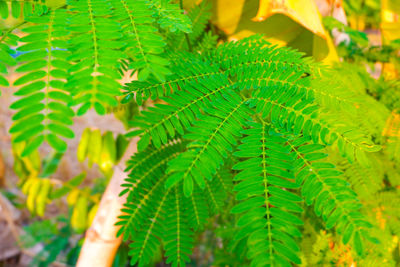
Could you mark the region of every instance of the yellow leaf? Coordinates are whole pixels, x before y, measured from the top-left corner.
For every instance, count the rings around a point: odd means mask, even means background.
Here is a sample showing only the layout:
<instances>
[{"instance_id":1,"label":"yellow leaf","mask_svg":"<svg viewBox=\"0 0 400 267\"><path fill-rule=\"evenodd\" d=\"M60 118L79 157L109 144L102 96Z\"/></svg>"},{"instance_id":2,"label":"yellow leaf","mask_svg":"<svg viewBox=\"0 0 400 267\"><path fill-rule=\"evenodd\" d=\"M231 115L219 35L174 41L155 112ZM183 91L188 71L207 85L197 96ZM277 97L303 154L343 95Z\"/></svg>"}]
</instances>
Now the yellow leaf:
<instances>
[{"instance_id":1,"label":"yellow leaf","mask_svg":"<svg viewBox=\"0 0 400 267\"><path fill-rule=\"evenodd\" d=\"M396 13L400 8L394 8L394 3L397 1L391 0L393 1L387 0L381 0L381 31L383 44L388 44L392 41L400 38L400 15ZM382 72L385 77L391 79L396 79L399 75L398 71L393 63L384 63Z\"/></svg>"},{"instance_id":2,"label":"yellow leaf","mask_svg":"<svg viewBox=\"0 0 400 267\"><path fill-rule=\"evenodd\" d=\"M384 43L400 38L400 16L395 12L399 10L398 9L394 9L394 3L400 1L388 0L382 0L381 3L381 29L383 37Z\"/></svg>"},{"instance_id":3,"label":"yellow leaf","mask_svg":"<svg viewBox=\"0 0 400 267\"><path fill-rule=\"evenodd\" d=\"M290 46L327 63L338 61L338 57L332 41L329 35L325 30L322 24L320 15L314 0L288 0L284 1L280 0L214 0L214 10L213 23L228 35L229 39L234 40L241 39L257 33L265 35L270 42L280 45L285 45Z\"/></svg>"}]
</instances>

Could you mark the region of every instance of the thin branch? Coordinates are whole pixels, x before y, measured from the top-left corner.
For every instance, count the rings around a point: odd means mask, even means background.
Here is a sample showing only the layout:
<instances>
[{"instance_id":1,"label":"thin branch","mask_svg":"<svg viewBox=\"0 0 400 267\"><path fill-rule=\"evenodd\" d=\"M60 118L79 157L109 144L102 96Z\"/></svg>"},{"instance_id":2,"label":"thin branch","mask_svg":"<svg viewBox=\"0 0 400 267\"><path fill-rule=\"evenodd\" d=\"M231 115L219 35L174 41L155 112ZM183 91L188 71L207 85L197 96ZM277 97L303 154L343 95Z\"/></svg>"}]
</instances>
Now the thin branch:
<instances>
[{"instance_id":1,"label":"thin branch","mask_svg":"<svg viewBox=\"0 0 400 267\"><path fill-rule=\"evenodd\" d=\"M190 36L186 33L184 33L186 41L188 45L188 49L191 53L192 52L192 48L191 43L189 37ZM184 10L183 9L183 0L180 0L180 9Z\"/></svg>"}]
</instances>

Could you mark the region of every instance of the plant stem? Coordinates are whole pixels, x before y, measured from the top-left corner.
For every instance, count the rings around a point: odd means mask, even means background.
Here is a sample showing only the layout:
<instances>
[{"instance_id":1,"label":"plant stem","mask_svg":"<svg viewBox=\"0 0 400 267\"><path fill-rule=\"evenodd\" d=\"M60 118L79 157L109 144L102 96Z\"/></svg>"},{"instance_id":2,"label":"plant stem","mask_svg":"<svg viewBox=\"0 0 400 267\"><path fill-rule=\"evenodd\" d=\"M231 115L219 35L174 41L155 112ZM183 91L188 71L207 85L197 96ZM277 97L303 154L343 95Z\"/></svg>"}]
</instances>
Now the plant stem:
<instances>
[{"instance_id":1,"label":"plant stem","mask_svg":"<svg viewBox=\"0 0 400 267\"><path fill-rule=\"evenodd\" d=\"M192 52L192 48L191 43L189 37L190 36L186 33L184 33L186 41L188 46L188 50L191 52ZM180 9L184 10L183 9L183 0L180 0Z\"/></svg>"}]
</instances>

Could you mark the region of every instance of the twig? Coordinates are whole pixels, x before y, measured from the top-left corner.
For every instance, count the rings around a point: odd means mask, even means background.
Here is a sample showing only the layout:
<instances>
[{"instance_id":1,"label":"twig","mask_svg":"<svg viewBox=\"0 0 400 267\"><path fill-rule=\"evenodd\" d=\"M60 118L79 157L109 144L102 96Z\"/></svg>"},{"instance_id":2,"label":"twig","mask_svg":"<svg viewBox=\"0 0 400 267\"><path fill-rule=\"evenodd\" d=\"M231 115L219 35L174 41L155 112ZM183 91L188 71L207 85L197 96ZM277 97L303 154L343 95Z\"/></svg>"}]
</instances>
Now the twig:
<instances>
[{"instance_id":1,"label":"twig","mask_svg":"<svg viewBox=\"0 0 400 267\"><path fill-rule=\"evenodd\" d=\"M191 53L192 52L192 48L191 43L189 37L190 36L186 33L184 33L186 41L188 45L188 49ZM183 9L183 0L180 0L180 9L184 10Z\"/></svg>"}]
</instances>

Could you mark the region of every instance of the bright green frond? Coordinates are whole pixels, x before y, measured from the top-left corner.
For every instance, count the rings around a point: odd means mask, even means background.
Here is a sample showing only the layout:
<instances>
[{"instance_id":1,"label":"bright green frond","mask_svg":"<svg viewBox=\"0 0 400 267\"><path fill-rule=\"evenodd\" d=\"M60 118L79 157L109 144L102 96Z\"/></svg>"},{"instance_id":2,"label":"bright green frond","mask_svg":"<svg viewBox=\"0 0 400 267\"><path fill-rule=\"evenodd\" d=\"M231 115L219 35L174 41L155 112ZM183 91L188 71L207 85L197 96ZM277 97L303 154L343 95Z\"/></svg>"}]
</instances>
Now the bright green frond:
<instances>
[{"instance_id":1,"label":"bright green frond","mask_svg":"<svg viewBox=\"0 0 400 267\"><path fill-rule=\"evenodd\" d=\"M191 21L193 26L192 31L189 35L190 39L194 42L195 41L203 34L208 22L211 18L211 5L209 1L203 1L199 4L194 6L190 11L188 15Z\"/></svg>"},{"instance_id":2,"label":"bright green frond","mask_svg":"<svg viewBox=\"0 0 400 267\"><path fill-rule=\"evenodd\" d=\"M187 213L192 215L187 217L188 222L190 227L195 230L201 230L209 217L209 213L208 204L203 191L196 186L195 185L194 190L192 195L188 197L184 197L182 200L182 204L183 204Z\"/></svg>"},{"instance_id":3,"label":"bright green frond","mask_svg":"<svg viewBox=\"0 0 400 267\"><path fill-rule=\"evenodd\" d=\"M143 227L138 231L129 247L130 248L129 253L131 257L130 263L133 265L138 264L138 266L148 266L153 258L155 253L160 246L160 239L164 234L165 225L164 220L162 220L165 216L166 209L168 205L169 196L168 191L164 192L160 192L162 197L158 201L154 201L151 211L150 209L146 215ZM152 200L156 200L153 197Z\"/></svg>"},{"instance_id":4,"label":"bright green frond","mask_svg":"<svg viewBox=\"0 0 400 267\"><path fill-rule=\"evenodd\" d=\"M75 63L69 68L69 78L66 86L74 97L74 104L80 106L77 112L78 115L83 115L93 106L98 114L105 115L107 106L116 106L119 102L114 98L120 94L120 85L117 80L121 78L119 71L120 65L119 61L126 57L122 49L126 43L122 40L121 25L116 20L111 17L113 13L113 7L109 1L105 0L84 0L82 1L68 0L70 14L68 28L71 32L70 47L71 55L68 60Z\"/></svg>"},{"instance_id":5,"label":"bright green frond","mask_svg":"<svg viewBox=\"0 0 400 267\"><path fill-rule=\"evenodd\" d=\"M376 152L381 148L374 144L369 136L359 130L356 125L346 124L340 121L340 113L326 111L320 106L314 103L313 99L302 86L306 79L302 79L295 83L286 83L279 80L265 81L266 85L254 91L254 97L250 102L250 106L256 107L257 112L261 113L263 118L269 118L274 125L287 131L291 131L296 135L300 133L311 138L316 143L332 144L336 143L341 154L347 158L352 162L356 159L363 163L366 162L365 152ZM276 89L270 90L271 87Z\"/></svg>"},{"instance_id":6,"label":"bright green frond","mask_svg":"<svg viewBox=\"0 0 400 267\"><path fill-rule=\"evenodd\" d=\"M354 191L349 187L349 183L341 177L343 173L337 170L335 165L325 161L327 154L323 152L324 146L319 144L313 144L309 138L303 137L288 142L296 158L294 170L297 184L302 185L302 195L308 205L314 204L314 210L317 215L322 217L326 224L326 228L330 229L336 225L337 231L341 234L343 243L346 244L351 240L355 251L361 256L364 252L363 239L370 239L367 229L373 227L360 212L361 206Z\"/></svg>"},{"instance_id":7,"label":"bright green frond","mask_svg":"<svg viewBox=\"0 0 400 267\"><path fill-rule=\"evenodd\" d=\"M127 200L122 210L124 214L119 217L120 221L116 224L121 225L118 235L124 234L124 239L135 237L135 233L148 219L149 213L153 210L159 200L156 196L164 195L165 181L167 177L165 173L167 162L176 157L185 147L180 141L176 142L165 145L158 149L150 148L142 152L135 154L127 163L127 169L130 173L121 186L125 188L120 194L120 196L127 194Z\"/></svg>"},{"instance_id":8,"label":"bright green frond","mask_svg":"<svg viewBox=\"0 0 400 267\"><path fill-rule=\"evenodd\" d=\"M373 169L371 166L367 167L363 166L357 162L351 163L344 159L340 159L337 164L337 168L341 170L344 176L354 190L362 201L366 201L370 200L371 196L376 194L377 192L381 190L384 184L383 182L384 176L383 170L377 166L381 166L382 162L376 162L379 164L375 164L375 162L371 162L371 164L374 164ZM376 159L372 156L370 161L376 161Z\"/></svg>"},{"instance_id":9,"label":"bright green frond","mask_svg":"<svg viewBox=\"0 0 400 267\"><path fill-rule=\"evenodd\" d=\"M232 145L236 145L236 138L241 136L240 132L243 124L250 114L245 104L247 100L242 100L236 93L232 92L230 94L226 93L224 97L216 98L211 106L204 109L207 114L199 116L199 121L195 122L194 127L189 128L189 133L183 137L194 141L187 145L188 151L181 154L175 159L170 162L167 171L170 175L166 183L168 189L183 179L183 191L186 196L191 196L195 182L201 189L205 189L205 179L211 180L217 171L223 164L228 152L233 150Z\"/></svg>"},{"instance_id":10,"label":"bright green frond","mask_svg":"<svg viewBox=\"0 0 400 267\"><path fill-rule=\"evenodd\" d=\"M41 16L31 16L25 19L34 24L22 30L28 34L20 39L23 44L16 49L25 53L18 56L17 60L20 64L15 71L23 74L13 83L20 88L13 94L21 98L9 107L19 111L12 116L15 123L9 130L15 137L13 142L28 142L22 155L27 155L39 147L45 139L56 151L63 152L67 149L67 143L61 138L74 138L74 132L68 128L73 124L72 118L75 112L69 107L71 98L64 85L68 76L67 69L69 65L67 59L69 55L67 41L62 38L68 33L65 29L67 18L66 10L56 10Z\"/></svg>"},{"instance_id":11,"label":"bright green frond","mask_svg":"<svg viewBox=\"0 0 400 267\"><path fill-rule=\"evenodd\" d=\"M208 204L210 215L218 214L224 209L225 205L225 200L232 190L233 186L232 175L229 171L226 166L222 166L211 181L205 180L205 188L203 194L204 194Z\"/></svg>"},{"instance_id":12,"label":"bright green frond","mask_svg":"<svg viewBox=\"0 0 400 267\"><path fill-rule=\"evenodd\" d=\"M17 63L13 56L12 56L15 52L9 47L12 46L16 46L19 39L19 37L13 34L9 31L4 31L6 32L1 32L0 39L0 87L5 87L9 86L9 81L2 75L7 74L8 74L8 72L7 68L10 66L15 66ZM1 90L0 92L0 97L1 95Z\"/></svg>"},{"instance_id":13,"label":"bright green frond","mask_svg":"<svg viewBox=\"0 0 400 267\"><path fill-rule=\"evenodd\" d=\"M191 55L183 54L175 60L174 60L170 67L173 74L169 75L167 81L163 82L159 82L154 79L150 79L147 81L133 81L127 85L125 96L123 101L127 102L131 100L135 97L138 104L140 105L151 96L152 100L166 96L174 96L173 93L177 91L196 86L198 83L206 85L205 79L209 77L212 79L217 75L221 75L218 68L215 66L211 66L203 61L196 58ZM182 60L186 57L187 61Z\"/></svg>"},{"instance_id":14,"label":"bright green frond","mask_svg":"<svg viewBox=\"0 0 400 267\"><path fill-rule=\"evenodd\" d=\"M211 17L211 4L207 1L203 1L199 4L194 6L188 13L188 17L192 24L192 31L188 34L186 36L182 33L171 36L169 36L168 41L168 45L171 50L179 52L180 51L189 49L188 47L187 38L188 36L190 42L192 46L195 46L194 50L198 50L196 48L197 42L205 32L205 29ZM211 47L214 48L215 46Z\"/></svg>"},{"instance_id":15,"label":"bright green frond","mask_svg":"<svg viewBox=\"0 0 400 267\"><path fill-rule=\"evenodd\" d=\"M172 3L174 1L168 0L150 0L150 7L156 11L156 15L157 23L162 27L160 28L166 29L172 32L182 31L186 33L191 32L191 21L187 15L180 8L178 4Z\"/></svg>"},{"instance_id":16,"label":"bright green frond","mask_svg":"<svg viewBox=\"0 0 400 267\"><path fill-rule=\"evenodd\" d=\"M233 154L242 160L232 168L241 171L233 178L238 182L235 186L237 205L232 208L232 213L241 215L237 222L238 230L233 241L236 242L246 237L248 250L247 256L252 262L251 266L291 266L291 262L301 264L298 254L299 248L295 240L302 235L296 227L303 224L302 220L294 213L302 212L302 208L296 203L303 200L295 193L299 185L294 182L293 163L295 158L290 152L290 147L285 144L287 140L273 132L265 124L249 123L250 127L242 132L246 135L242 140L239 150Z\"/></svg>"},{"instance_id":17,"label":"bright green frond","mask_svg":"<svg viewBox=\"0 0 400 267\"><path fill-rule=\"evenodd\" d=\"M142 116L138 117L131 125L142 128L127 134L130 136L141 134L141 138L138 144L138 149L142 150L147 147L151 140L153 144L157 147L168 142L168 135L172 138L176 135L182 135L186 129L192 125L202 110L208 107L212 101L221 95L224 91L228 91L229 86L226 78L222 75L216 75L187 82L183 89L172 94L168 97L162 98L167 104L157 104L146 111L142 112Z\"/></svg>"},{"instance_id":18,"label":"bright green frond","mask_svg":"<svg viewBox=\"0 0 400 267\"><path fill-rule=\"evenodd\" d=\"M122 32L126 43L126 54L133 60L130 64L130 68L138 71L138 79L141 81L147 80L150 75L161 81L165 81L165 76L171 74L168 68L169 62L163 55L165 43L161 35L157 34L157 28L153 25L155 13L155 10L150 8L150 3L146 0L138 0L132 1L121 0L112 2L115 8L116 19L117 17L123 26Z\"/></svg>"},{"instance_id":19,"label":"bright green frond","mask_svg":"<svg viewBox=\"0 0 400 267\"><path fill-rule=\"evenodd\" d=\"M170 190L170 198L168 202L169 204L168 215L166 219L165 231L163 237L163 242L165 251L165 255L167 258L166 263L171 264L172 267L184 267L190 260L189 256L192 252L193 245L194 241L193 234L189 227L188 220L189 214L185 211L182 201L182 195L176 186L175 188Z\"/></svg>"}]
</instances>

